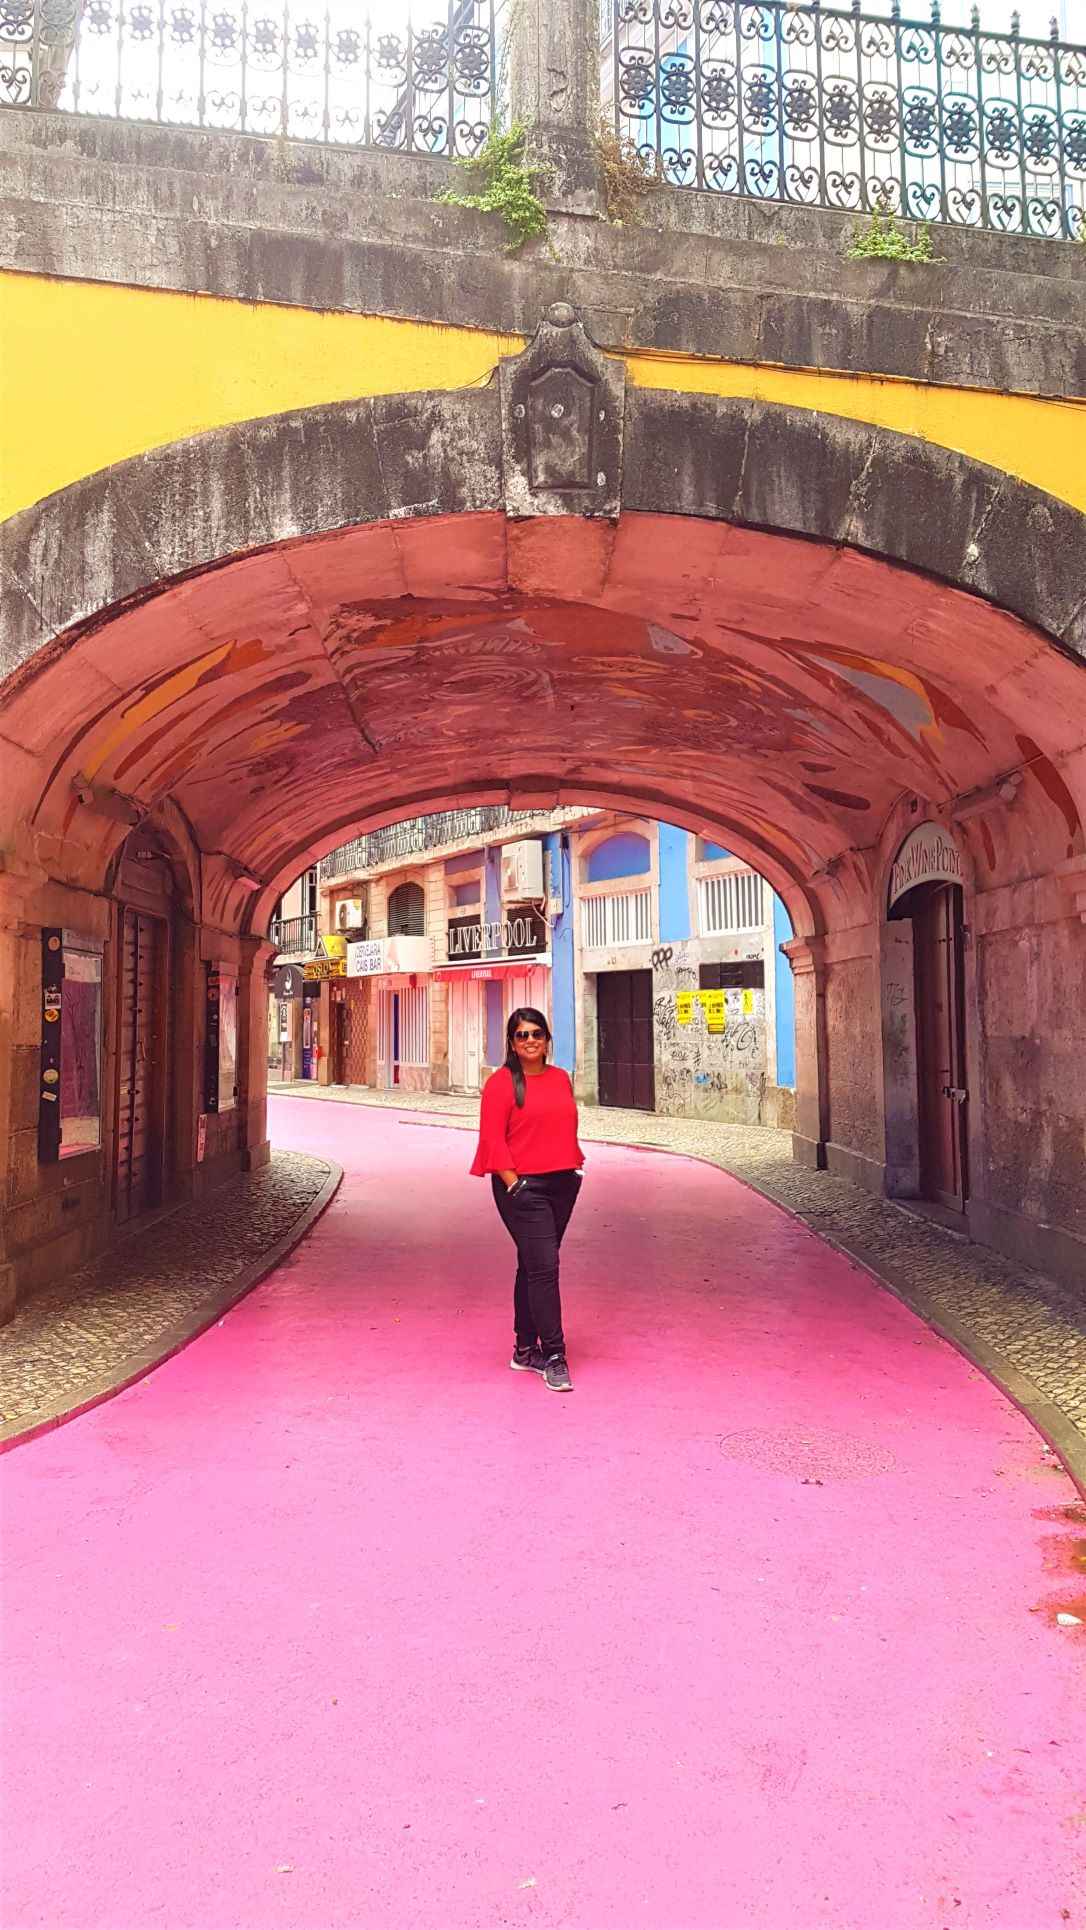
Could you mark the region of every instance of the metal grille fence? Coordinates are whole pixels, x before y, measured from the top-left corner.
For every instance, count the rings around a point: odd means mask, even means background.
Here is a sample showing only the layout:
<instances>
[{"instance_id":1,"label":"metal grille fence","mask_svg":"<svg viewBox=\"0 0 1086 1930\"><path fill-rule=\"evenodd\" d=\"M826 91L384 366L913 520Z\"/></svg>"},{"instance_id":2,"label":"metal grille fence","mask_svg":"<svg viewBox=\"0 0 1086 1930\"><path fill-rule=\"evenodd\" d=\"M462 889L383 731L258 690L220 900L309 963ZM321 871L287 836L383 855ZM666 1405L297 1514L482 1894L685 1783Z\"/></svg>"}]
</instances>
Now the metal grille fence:
<instances>
[{"instance_id":1,"label":"metal grille fence","mask_svg":"<svg viewBox=\"0 0 1086 1930\"><path fill-rule=\"evenodd\" d=\"M584 897L581 902L584 919L584 946L590 949L639 944L652 942L651 890Z\"/></svg>"},{"instance_id":2,"label":"metal grille fence","mask_svg":"<svg viewBox=\"0 0 1086 1930\"><path fill-rule=\"evenodd\" d=\"M1086 193L1086 46L983 32L975 6L969 28L941 24L938 0L928 21L903 19L894 0L888 20L865 13L786 0L604 0L604 89L618 135L633 142L648 170L674 186L1057 238L1083 234Z\"/></svg>"},{"instance_id":3,"label":"metal grille fence","mask_svg":"<svg viewBox=\"0 0 1086 1930\"><path fill-rule=\"evenodd\" d=\"M578 807L558 807L551 812L515 810L503 805L461 808L404 820L360 835L329 853L320 863L321 880L325 881L382 865L404 856L484 837L487 833L543 820L556 824L585 815Z\"/></svg>"},{"instance_id":4,"label":"metal grille fence","mask_svg":"<svg viewBox=\"0 0 1086 1930\"><path fill-rule=\"evenodd\" d=\"M315 914L303 914L298 916L271 920L269 936L279 954L305 953L314 951L317 943L317 920Z\"/></svg>"},{"instance_id":5,"label":"metal grille fence","mask_svg":"<svg viewBox=\"0 0 1086 1930\"><path fill-rule=\"evenodd\" d=\"M737 872L703 878L698 881L700 933L704 936L715 936L760 929L763 923L763 881L759 874L752 872Z\"/></svg>"},{"instance_id":6,"label":"metal grille fence","mask_svg":"<svg viewBox=\"0 0 1086 1930\"><path fill-rule=\"evenodd\" d=\"M433 0L421 24L405 7L373 16L352 0L129 0L0 0L0 104L57 107L79 113L436 154L469 155L480 149L498 109L497 44L503 0Z\"/></svg>"}]
</instances>

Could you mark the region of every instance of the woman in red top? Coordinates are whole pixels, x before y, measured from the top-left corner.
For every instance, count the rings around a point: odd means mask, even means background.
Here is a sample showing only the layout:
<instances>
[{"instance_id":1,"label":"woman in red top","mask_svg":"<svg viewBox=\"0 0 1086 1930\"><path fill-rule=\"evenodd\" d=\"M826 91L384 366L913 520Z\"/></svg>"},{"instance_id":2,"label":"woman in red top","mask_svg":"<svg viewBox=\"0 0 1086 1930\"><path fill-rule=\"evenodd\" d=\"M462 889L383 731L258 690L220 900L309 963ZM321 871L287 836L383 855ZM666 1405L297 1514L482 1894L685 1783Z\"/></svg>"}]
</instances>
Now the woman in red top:
<instances>
[{"instance_id":1,"label":"woman in red top","mask_svg":"<svg viewBox=\"0 0 1086 1930\"><path fill-rule=\"evenodd\" d=\"M552 1391L572 1391L562 1326L559 1286L559 1248L580 1189L583 1158L577 1139L577 1109L568 1073L545 1062L551 1036L545 1015L532 1008L517 1008L507 1022L507 1061L487 1082L482 1093L479 1143L471 1172L477 1176L490 1175L497 1209L517 1248L518 1262L514 1291L515 1347L510 1366L516 1370L536 1370Z\"/></svg>"}]
</instances>

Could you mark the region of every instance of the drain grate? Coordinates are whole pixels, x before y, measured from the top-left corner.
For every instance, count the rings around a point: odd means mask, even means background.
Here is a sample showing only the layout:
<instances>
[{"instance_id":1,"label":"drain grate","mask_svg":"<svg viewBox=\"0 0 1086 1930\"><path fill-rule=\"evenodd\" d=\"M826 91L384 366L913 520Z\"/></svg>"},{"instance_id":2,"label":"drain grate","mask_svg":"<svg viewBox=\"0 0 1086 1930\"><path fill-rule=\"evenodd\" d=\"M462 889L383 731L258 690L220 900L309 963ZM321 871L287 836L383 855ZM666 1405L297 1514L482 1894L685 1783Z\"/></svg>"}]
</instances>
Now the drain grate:
<instances>
[{"instance_id":1,"label":"drain grate","mask_svg":"<svg viewBox=\"0 0 1086 1930\"><path fill-rule=\"evenodd\" d=\"M896 1457L888 1450L829 1428L794 1426L780 1429L754 1428L719 1437L720 1451L725 1457L738 1460L772 1471L795 1476L805 1481L852 1480L885 1474L896 1466Z\"/></svg>"}]
</instances>

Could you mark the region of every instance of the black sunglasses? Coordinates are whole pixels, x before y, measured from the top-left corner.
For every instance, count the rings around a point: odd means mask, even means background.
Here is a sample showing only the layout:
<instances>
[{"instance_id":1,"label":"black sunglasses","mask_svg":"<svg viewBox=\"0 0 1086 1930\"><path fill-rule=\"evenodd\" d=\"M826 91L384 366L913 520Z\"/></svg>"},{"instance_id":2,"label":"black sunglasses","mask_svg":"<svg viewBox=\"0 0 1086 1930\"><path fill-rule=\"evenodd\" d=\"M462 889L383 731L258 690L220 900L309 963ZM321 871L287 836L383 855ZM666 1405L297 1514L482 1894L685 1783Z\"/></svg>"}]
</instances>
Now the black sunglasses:
<instances>
[{"instance_id":1,"label":"black sunglasses","mask_svg":"<svg viewBox=\"0 0 1086 1930\"><path fill-rule=\"evenodd\" d=\"M518 1030L514 1034L515 1041L534 1041L546 1039L546 1034L540 1030L535 1028Z\"/></svg>"}]
</instances>

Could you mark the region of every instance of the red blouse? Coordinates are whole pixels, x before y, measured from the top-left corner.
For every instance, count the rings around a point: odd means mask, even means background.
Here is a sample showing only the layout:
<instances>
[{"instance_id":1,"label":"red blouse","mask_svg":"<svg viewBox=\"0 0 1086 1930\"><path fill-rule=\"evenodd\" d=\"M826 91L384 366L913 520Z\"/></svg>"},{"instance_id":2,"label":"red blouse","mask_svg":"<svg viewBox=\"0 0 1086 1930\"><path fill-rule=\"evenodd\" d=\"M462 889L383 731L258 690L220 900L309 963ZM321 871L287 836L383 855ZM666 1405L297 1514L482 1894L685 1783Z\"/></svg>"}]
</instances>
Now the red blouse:
<instances>
[{"instance_id":1,"label":"red blouse","mask_svg":"<svg viewBox=\"0 0 1086 1930\"><path fill-rule=\"evenodd\" d=\"M536 1174L580 1168L584 1158L577 1140L577 1108L570 1079L563 1069L548 1065L541 1073L525 1077L525 1107L516 1106L512 1074L504 1065L489 1077L482 1092L479 1141L471 1173L477 1177L504 1170L524 1174Z\"/></svg>"}]
</instances>

